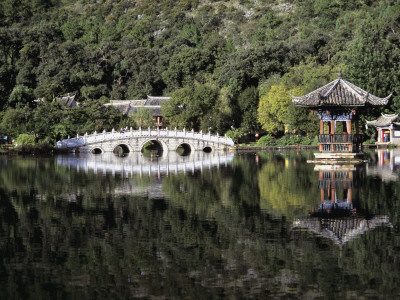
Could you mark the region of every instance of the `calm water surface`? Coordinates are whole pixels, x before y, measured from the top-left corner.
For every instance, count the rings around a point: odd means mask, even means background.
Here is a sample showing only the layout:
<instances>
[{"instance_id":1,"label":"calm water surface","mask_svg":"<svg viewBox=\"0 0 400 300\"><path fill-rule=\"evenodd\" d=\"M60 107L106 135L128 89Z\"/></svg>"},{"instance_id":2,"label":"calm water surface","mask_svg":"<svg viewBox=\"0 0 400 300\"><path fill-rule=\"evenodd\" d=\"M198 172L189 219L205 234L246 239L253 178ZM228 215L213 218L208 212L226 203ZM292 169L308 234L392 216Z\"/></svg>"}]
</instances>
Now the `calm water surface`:
<instances>
[{"instance_id":1,"label":"calm water surface","mask_svg":"<svg viewBox=\"0 0 400 300\"><path fill-rule=\"evenodd\" d=\"M312 156L312 152L196 153L186 156L165 153L160 157L147 157L133 152L125 157L117 157L112 154L55 156L48 158L16 157L0 156L0 298L5 299L118 299L143 298L147 299L284 298L350 298L400 298L400 246L399 223L400 201L400 152L394 151L368 152L370 159L365 165L329 168L306 163Z\"/></svg>"}]
</instances>

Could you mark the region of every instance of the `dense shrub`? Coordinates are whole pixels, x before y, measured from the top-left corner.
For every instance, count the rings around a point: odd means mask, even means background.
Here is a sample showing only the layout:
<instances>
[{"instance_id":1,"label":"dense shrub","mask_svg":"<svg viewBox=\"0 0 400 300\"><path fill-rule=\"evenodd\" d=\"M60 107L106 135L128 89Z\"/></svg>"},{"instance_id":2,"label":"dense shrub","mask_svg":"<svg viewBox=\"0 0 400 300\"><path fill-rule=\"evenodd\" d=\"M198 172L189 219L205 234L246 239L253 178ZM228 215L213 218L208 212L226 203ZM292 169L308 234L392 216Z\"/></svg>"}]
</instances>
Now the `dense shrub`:
<instances>
[{"instance_id":1,"label":"dense shrub","mask_svg":"<svg viewBox=\"0 0 400 300\"><path fill-rule=\"evenodd\" d=\"M226 136L230 138L236 143L238 143L241 137L245 136L246 135L246 131L244 129L240 128L238 129L229 130L226 132Z\"/></svg>"},{"instance_id":2,"label":"dense shrub","mask_svg":"<svg viewBox=\"0 0 400 300\"><path fill-rule=\"evenodd\" d=\"M277 140L277 145L281 146L285 146L292 145L300 144L301 140L301 136L296 135L286 134Z\"/></svg>"},{"instance_id":3,"label":"dense shrub","mask_svg":"<svg viewBox=\"0 0 400 300\"><path fill-rule=\"evenodd\" d=\"M300 145L318 145L318 137L316 136L301 136L297 135L287 134L278 139L273 136L270 134L268 134L259 139L257 143L258 146L294 146L299 144Z\"/></svg>"},{"instance_id":4,"label":"dense shrub","mask_svg":"<svg viewBox=\"0 0 400 300\"><path fill-rule=\"evenodd\" d=\"M270 134L267 134L260 138L257 143L258 146L276 146L277 144L277 139Z\"/></svg>"},{"instance_id":5,"label":"dense shrub","mask_svg":"<svg viewBox=\"0 0 400 300\"><path fill-rule=\"evenodd\" d=\"M16 141L16 145L19 146L21 145L26 146L34 146L35 144L35 137L33 135L25 134L21 134L17 137Z\"/></svg>"},{"instance_id":6,"label":"dense shrub","mask_svg":"<svg viewBox=\"0 0 400 300\"><path fill-rule=\"evenodd\" d=\"M371 138L366 140L362 143L367 144L375 144L376 142L377 141L373 138Z\"/></svg>"}]
</instances>

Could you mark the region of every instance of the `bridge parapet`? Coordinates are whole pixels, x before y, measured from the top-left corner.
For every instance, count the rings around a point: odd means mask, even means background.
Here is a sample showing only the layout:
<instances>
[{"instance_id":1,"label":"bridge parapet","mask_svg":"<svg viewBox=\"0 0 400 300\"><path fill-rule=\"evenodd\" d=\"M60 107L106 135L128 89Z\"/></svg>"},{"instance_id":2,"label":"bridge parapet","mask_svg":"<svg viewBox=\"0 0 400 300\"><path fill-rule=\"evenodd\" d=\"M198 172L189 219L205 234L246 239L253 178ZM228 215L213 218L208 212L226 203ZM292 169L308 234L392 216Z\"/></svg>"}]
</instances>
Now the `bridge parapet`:
<instances>
[{"instance_id":1,"label":"bridge parapet","mask_svg":"<svg viewBox=\"0 0 400 300\"><path fill-rule=\"evenodd\" d=\"M225 136L213 135L209 132L205 134L202 131L198 132L182 130L181 131L176 129L172 130L167 129L163 130L142 129L136 130L131 129L127 131L117 131L113 130L109 132L104 131L100 133L95 132L92 134L81 136L77 135L75 138L71 138L60 141L57 142L57 149L68 149L84 147L88 145L99 144L107 142L136 139L142 138L157 139L189 139L218 144L230 147L234 147L234 143L232 139Z\"/></svg>"}]
</instances>

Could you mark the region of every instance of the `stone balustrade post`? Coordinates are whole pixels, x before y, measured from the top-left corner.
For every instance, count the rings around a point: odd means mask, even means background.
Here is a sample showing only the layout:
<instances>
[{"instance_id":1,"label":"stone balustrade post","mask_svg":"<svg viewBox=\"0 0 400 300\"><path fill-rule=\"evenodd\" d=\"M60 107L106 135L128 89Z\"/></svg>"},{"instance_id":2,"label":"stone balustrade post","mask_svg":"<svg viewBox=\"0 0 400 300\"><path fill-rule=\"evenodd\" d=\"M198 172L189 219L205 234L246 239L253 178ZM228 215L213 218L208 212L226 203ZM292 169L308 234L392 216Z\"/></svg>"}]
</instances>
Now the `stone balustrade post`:
<instances>
[{"instance_id":1,"label":"stone balustrade post","mask_svg":"<svg viewBox=\"0 0 400 300\"><path fill-rule=\"evenodd\" d=\"M151 130L149 126L148 129L148 135L151 136Z\"/></svg>"}]
</instances>

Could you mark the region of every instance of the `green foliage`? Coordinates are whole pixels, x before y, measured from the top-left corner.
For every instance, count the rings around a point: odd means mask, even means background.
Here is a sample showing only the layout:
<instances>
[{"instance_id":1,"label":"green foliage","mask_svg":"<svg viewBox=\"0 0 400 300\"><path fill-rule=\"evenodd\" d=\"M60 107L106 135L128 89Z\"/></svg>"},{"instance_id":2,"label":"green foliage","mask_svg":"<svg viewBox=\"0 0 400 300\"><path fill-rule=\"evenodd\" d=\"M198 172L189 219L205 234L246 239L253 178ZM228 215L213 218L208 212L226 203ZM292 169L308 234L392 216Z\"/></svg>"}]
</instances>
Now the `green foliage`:
<instances>
[{"instance_id":1,"label":"green foliage","mask_svg":"<svg viewBox=\"0 0 400 300\"><path fill-rule=\"evenodd\" d=\"M257 121L257 109L259 100L259 96L258 91L256 87L249 87L239 94L237 101L239 109L239 115L241 119L240 127L244 129L245 131L250 132L254 132L260 129L259 123Z\"/></svg>"},{"instance_id":2,"label":"green foliage","mask_svg":"<svg viewBox=\"0 0 400 300\"><path fill-rule=\"evenodd\" d=\"M300 144L302 139L301 136L297 135L290 134L286 134L277 140L277 144L278 146L282 146L295 145Z\"/></svg>"},{"instance_id":3,"label":"green foliage","mask_svg":"<svg viewBox=\"0 0 400 300\"><path fill-rule=\"evenodd\" d=\"M29 106L33 110L32 99L41 97L50 102L60 95L75 92L80 103L95 101L103 97L114 99L140 99L150 95L165 95L187 87L194 89L198 86L213 86L218 95L211 105L191 105L201 113L197 118L190 107L184 114L170 109L172 125L191 127L223 133L233 126L251 132L260 130L258 120L271 132L283 129L286 124L290 131L305 134L316 131L315 120L303 110L295 110L274 91L277 102L271 102L256 118L259 96L264 107L272 86L278 86L287 91L298 89L305 94L334 79L340 64L343 70L343 76L371 93L381 97L394 93L387 110L394 113L400 109L399 42L399 4L395 1L337 1L319 0L289 1L284 4L273 1L181 1L174 3L169 0L153 1L94 1L4 0L0 7L0 110ZM85 130L100 130L128 121L108 110L103 112L113 117L108 121L89 113L87 105L84 110L71 112L71 119L78 119L80 125L68 124L65 118L59 118L57 136ZM375 109L370 115L377 115L382 111ZM86 114L88 122L83 121Z\"/></svg>"},{"instance_id":4,"label":"green foliage","mask_svg":"<svg viewBox=\"0 0 400 300\"><path fill-rule=\"evenodd\" d=\"M277 144L277 139L273 136L270 134L268 134L263 136L257 141L257 145L260 146L276 146Z\"/></svg>"},{"instance_id":5,"label":"green foliage","mask_svg":"<svg viewBox=\"0 0 400 300\"><path fill-rule=\"evenodd\" d=\"M370 138L366 140L362 143L364 144L369 145L371 145L376 143L376 140L374 138Z\"/></svg>"},{"instance_id":6,"label":"green foliage","mask_svg":"<svg viewBox=\"0 0 400 300\"><path fill-rule=\"evenodd\" d=\"M154 118L150 109L144 107L140 107L137 111L137 112L131 115L130 115L129 119L131 119L135 124L136 128L140 128L139 127L143 128L154 127L155 125Z\"/></svg>"},{"instance_id":7,"label":"green foliage","mask_svg":"<svg viewBox=\"0 0 400 300\"><path fill-rule=\"evenodd\" d=\"M7 135L12 139L17 137L18 135L26 132L26 124L29 112L25 109L19 108L14 109L9 109L3 114L2 119L0 125L0 132L3 132L3 135Z\"/></svg>"},{"instance_id":8,"label":"green foliage","mask_svg":"<svg viewBox=\"0 0 400 300\"><path fill-rule=\"evenodd\" d=\"M187 87L179 89L172 93L170 101L164 102L162 105L163 116L169 121L171 125L180 128L185 128L197 130L201 129L206 131L216 125L211 113L218 99L218 90L214 87L210 85L197 85L193 87Z\"/></svg>"},{"instance_id":9,"label":"green foliage","mask_svg":"<svg viewBox=\"0 0 400 300\"><path fill-rule=\"evenodd\" d=\"M304 136L292 134L286 134L279 138L277 138L270 134L268 134L263 136L257 141L257 145L260 146L285 146L308 145L318 145L318 137L313 135Z\"/></svg>"},{"instance_id":10,"label":"green foliage","mask_svg":"<svg viewBox=\"0 0 400 300\"><path fill-rule=\"evenodd\" d=\"M19 145L28 146L34 146L35 144L35 136L30 134L20 134L17 138L15 142L16 145L21 146Z\"/></svg>"},{"instance_id":11,"label":"green foliage","mask_svg":"<svg viewBox=\"0 0 400 300\"><path fill-rule=\"evenodd\" d=\"M226 132L226 136L230 138L236 143L240 140L239 139L245 135L246 135L247 132L242 128L238 128L240 129L233 129L229 130Z\"/></svg>"},{"instance_id":12,"label":"green foliage","mask_svg":"<svg viewBox=\"0 0 400 300\"><path fill-rule=\"evenodd\" d=\"M10 95L8 99L8 102L9 106L14 108L17 107L23 107L27 105L32 107L33 106L32 102L34 99L34 95L33 91L29 88L23 85L16 85Z\"/></svg>"},{"instance_id":13,"label":"green foliage","mask_svg":"<svg viewBox=\"0 0 400 300\"><path fill-rule=\"evenodd\" d=\"M261 97L258 109L258 120L262 126L265 131L270 132L283 131L285 122L286 121L288 109L291 99L289 95L289 91L281 84L272 86L268 93L265 96Z\"/></svg>"}]
</instances>

